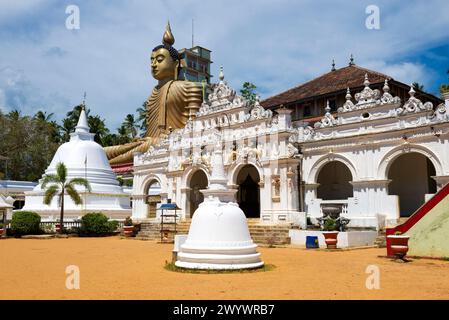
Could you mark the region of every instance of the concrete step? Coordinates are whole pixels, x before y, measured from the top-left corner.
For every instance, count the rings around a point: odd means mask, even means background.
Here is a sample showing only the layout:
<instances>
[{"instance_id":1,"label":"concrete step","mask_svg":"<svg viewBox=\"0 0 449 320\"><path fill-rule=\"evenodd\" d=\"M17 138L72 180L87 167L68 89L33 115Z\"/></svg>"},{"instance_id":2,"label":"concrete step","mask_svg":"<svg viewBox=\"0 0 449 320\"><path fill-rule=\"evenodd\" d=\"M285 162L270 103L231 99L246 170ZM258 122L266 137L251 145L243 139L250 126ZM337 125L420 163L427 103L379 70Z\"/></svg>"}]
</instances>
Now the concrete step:
<instances>
[{"instance_id":1,"label":"concrete step","mask_svg":"<svg viewBox=\"0 0 449 320\"><path fill-rule=\"evenodd\" d=\"M290 238L288 234L291 225L270 225L260 224L260 219L248 219L247 221L250 234L254 242L259 244L278 245L290 244ZM156 222L141 223L141 229L137 234L136 238L144 240L160 240L160 232L161 224ZM179 222L176 226L176 234L188 234L191 222L191 219ZM175 233L169 232L168 240L171 241ZM167 225L167 229L174 230L174 225Z\"/></svg>"}]
</instances>

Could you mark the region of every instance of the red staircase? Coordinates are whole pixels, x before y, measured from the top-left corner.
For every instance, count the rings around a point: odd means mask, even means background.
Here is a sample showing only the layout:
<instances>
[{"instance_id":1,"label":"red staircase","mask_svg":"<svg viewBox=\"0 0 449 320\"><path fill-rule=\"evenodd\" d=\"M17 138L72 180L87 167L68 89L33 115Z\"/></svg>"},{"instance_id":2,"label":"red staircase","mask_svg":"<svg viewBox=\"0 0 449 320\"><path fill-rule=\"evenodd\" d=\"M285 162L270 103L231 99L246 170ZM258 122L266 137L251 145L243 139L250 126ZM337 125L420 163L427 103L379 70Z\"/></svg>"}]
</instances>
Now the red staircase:
<instances>
[{"instance_id":1,"label":"red staircase","mask_svg":"<svg viewBox=\"0 0 449 320\"><path fill-rule=\"evenodd\" d=\"M446 184L443 188L438 191L435 195L414 212L406 222L395 227L386 229L386 236L390 235L394 235L398 230L401 234L405 234L409 230L430 211L441 201L449 194L449 184ZM391 249L391 245L390 241L387 236L386 242L387 250L387 256L393 256Z\"/></svg>"}]
</instances>

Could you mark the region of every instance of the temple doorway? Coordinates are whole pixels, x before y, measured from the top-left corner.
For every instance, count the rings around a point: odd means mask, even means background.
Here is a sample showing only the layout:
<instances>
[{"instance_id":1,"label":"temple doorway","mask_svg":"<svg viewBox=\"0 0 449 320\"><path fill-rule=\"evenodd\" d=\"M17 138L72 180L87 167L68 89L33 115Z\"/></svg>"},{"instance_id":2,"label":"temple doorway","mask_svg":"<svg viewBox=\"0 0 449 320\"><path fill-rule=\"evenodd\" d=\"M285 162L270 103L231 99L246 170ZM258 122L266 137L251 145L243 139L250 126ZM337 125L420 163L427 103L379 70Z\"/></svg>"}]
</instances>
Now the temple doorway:
<instances>
[{"instance_id":1,"label":"temple doorway","mask_svg":"<svg viewBox=\"0 0 449 320\"><path fill-rule=\"evenodd\" d=\"M436 175L435 168L431 161L425 156L419 153L413 152L401 155L394 160L388 171L388 179L391 181L388 187L388 195L399 195L399 210L400 217L408 217L416 211L425 201L425 194L435 194L437 190L436 182L431 177Z\"/></svg>"},{"instance_id":2,"label":"temple doorway","mask_svg":"<svg viewBox=\"0 0 449 320\"><path fill-rule=\"evenodd\" d=\"M244 165L240 170L237 176L237 183L238 187L237 198L237 202L247 218L260 218L260 185L259 187L260 177L257 168L252 165Z\"/></svg>"},{"instance_id":3,"label":"temple doorway","mask_svg":"<svg viewBox=\"0 0 449 320\"><path fill-rule=\"evenodd\" d=\"M208 179L204 171L200 170L196 170L198 171L194 172L190 180L190 195L189 199L190 207L190 217L193 217L194 212L198 208L199 204L203 202L204 197L200 190L207 188L208 184Z\"/></svg>"},{"instance_id":4,"label":"temple doorway","mask_svg":"<svg viewBox=\"0 0 449 320\"><path fill-rule=\"evenodd\" d=\"M332 161L325 164L320 170L317 178L317 182L319 185L317 189L317 198L324 200L345 200L353 196L353 188L350 182L352 179L352 175L349 169L346 165L339 161Z\"/></svg>"},{"instance_id":5,"label":"temple doorway","mask_svg":"<svg viewBox=\"0 0 449 320\"><path fill-rule=\"evenodd\" d=\"M158 206L161 202L161 198L160 194L161 192L161 188L160 183L156 180L152 180L148 185L146 193L147 214L147 218L156 218L156 211Z\"/></svg>"}]
</instances>

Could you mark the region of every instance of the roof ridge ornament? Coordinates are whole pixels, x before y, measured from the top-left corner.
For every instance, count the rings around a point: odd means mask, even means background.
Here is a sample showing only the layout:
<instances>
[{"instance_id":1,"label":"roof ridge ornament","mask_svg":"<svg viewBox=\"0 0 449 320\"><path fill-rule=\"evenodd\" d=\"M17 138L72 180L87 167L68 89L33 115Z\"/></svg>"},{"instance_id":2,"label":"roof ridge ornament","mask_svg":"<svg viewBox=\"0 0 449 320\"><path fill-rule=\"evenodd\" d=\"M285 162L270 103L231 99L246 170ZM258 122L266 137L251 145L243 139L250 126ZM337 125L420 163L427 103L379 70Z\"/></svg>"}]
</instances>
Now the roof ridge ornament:
<instances>
[{"instance_id":1,"label":"roof ridge ornament","mask_svg":"<svg viewBox=\"0 0 449 320\"><path fill-rule=\"evenodd\" d=\"M393 97L391 93L390 95L390 90L388 82L388 79L385 79L384 85L383 88L383 92L384 92L380 100L380 104L382 105L387 104L400 104L401 101L399 97Z\"/></svg>"},{"instance_id":2,"label":"roof ridge ornament","mask_svg":"<svg viewBox=\"0 0 449 320\"><path fill-rule=\"evenodd\" d=\"M368 74L366 72L364 83L365 87L360 93L356 93L354 97L357 102L356 107L356 109L363 109L365 108L374 106L379 103L380 93L381 92L377 89L374 90L370 88L370 82L368 78Z\"/></svg>"},{"instance_id":3,"label":"roof ridge ornament","mask_svg":"<svg viewBox=\"0 0 449 320\"><path fill-rule=\"evenodd\" d=\"M336 60L332 59L332 66L331 71L336 71L335 65L336 67L335 61Z\"/></svg>"},{"instance_id":4,"label":"roof ridge ornament","mask_svg":"<svg viewBox=\"0 0 449 320\"><path fill-rule=\"evenodd\" d=\"M353 102L352 101L352 97L350 92L350 88L348 86L347 90L345 98L346 98L346 102L344 103L343 107L338 108L338 110L337 110L339 113L344 112L355 110L355 106Z\"/></svg>"},{"instance_id":5,"label":"roof ridge ornament","mask_svg":"<svg viewBox=\"0 0 449 320\"><path fill-rule=\"evenodd\" d=\"M321 128L330 127L336 125L337 125L338 122L337 121L331 113L330 114L331 109L329 104L329 100L327 100L327 103L325 109L326 112L322 119L318 122L315 122L314 127L315 128Z\"/></svg>"},{"instance_id":6,"label":"roof ridge ornament","mask_svg":"<svg viewBox=\"0 0 449 320\"><path fill-rule=\"evenodd\" d=\"M351 66L355 65L354 61L354 57L352 53L351 52L349 66Z\"/></svg>"},{"instance_id":7,"label":"roof ridge ornament","mask_svg":"<svg viewBox=\"0 0 449 320\"><path fill-rule=\"evenodd\" d=\"M225 78L224 74L224 70L222 64L220 67L219 78L220 82L223 82L224 80L224 76Z\"/></svg>"},{"instance_id":8,"label":"roof ridge ornament","mask_svg":"<svg viewBox=\"0 0 449 320\"><path fill-rule=\"evenodd\" d=\"M426 112L434 110L433 109L433 104L430 102L423 103L423 102L414 96L416 92L413 87L413 83L410 87L410 89L409 93L410 97L406 103L401 107L397 108L396 111L398 115L404 115L410 113Z\"/></svg>"}]
</instances>

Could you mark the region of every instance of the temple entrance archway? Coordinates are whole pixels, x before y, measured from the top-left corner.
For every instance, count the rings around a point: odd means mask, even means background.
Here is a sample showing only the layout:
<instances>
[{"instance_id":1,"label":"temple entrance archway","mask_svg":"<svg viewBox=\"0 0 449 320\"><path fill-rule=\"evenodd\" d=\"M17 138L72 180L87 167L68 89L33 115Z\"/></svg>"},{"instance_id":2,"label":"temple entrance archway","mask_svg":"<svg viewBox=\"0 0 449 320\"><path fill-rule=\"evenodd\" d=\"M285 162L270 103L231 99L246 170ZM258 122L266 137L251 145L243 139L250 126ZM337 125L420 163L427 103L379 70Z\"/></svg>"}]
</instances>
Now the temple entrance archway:
<instances>
[{"instance_id":1,"label":"temple entrance archway","mask_svg":"<svg viewBox=\"0 0 449 320\"><path fill-rule=\"evenodd\" d=\"M332 161L325 164L320 170L318 174L317 181L319 185L317 189L317 198L324 200L345 200L353 196L353 187L350 183L353 178L351 172L347 166L343 163L339 161Z\"/></svg>"},{"instance_id":2,"label":"temple entrance archway","mask_svg":"<svg viewBox=\"0 0 449 320\"><path fill-rule=\"evenodd\" d=\"M161 190L161 186L158 180L152 180L147 185L145 194L146 194L147 214L147 218L156 218L156 211L158 206L161 202L161 195L160 197Z\"/></svg>"},{"instance_id":3,"label":"temple entrance archway","mask_svg":"<svg viewBox=\"0 0 449 320\"><path fill-rule=\"evenodd\" d=\"M435 180L430 177L437 175L434 165L428 158L422 154L414 152L403 154L394 159L388 170L388 177L391 181L388 187L388 195L399 195L399 210L400 217L408 217L416 211L425 201L425 194L432 194L436 193L437 188Z\"/></svg>"},{"instance_id":4,"label":"temple entrance archway","mask_svg":"<svg viewBox=\"0 0 449 320\"><path fill-rule=\"evenodd\" d=\"M204 195L199 191L207 188L208 184L208 180L207 176L203 170L197 170L191 176L189 185L190 191L189 195L190 211L190 217L192 217L195 211L198 207L200 203L202 203L204 199Z\"/></svg>"},{"instance_id":5,"label":"temple entrance archway","mask_svg":"<svg viewBox=\"0 0 449 320\"><path fill-rule=\"evenodd\" d=\"M236 182L238 186L237 199L239 206L245 214L246 218L260 218L260 188L259 184L260 180L260 176L258 171L256 167L252 165L244 165L238 173Z\"/></svg>"}]
</instances>

